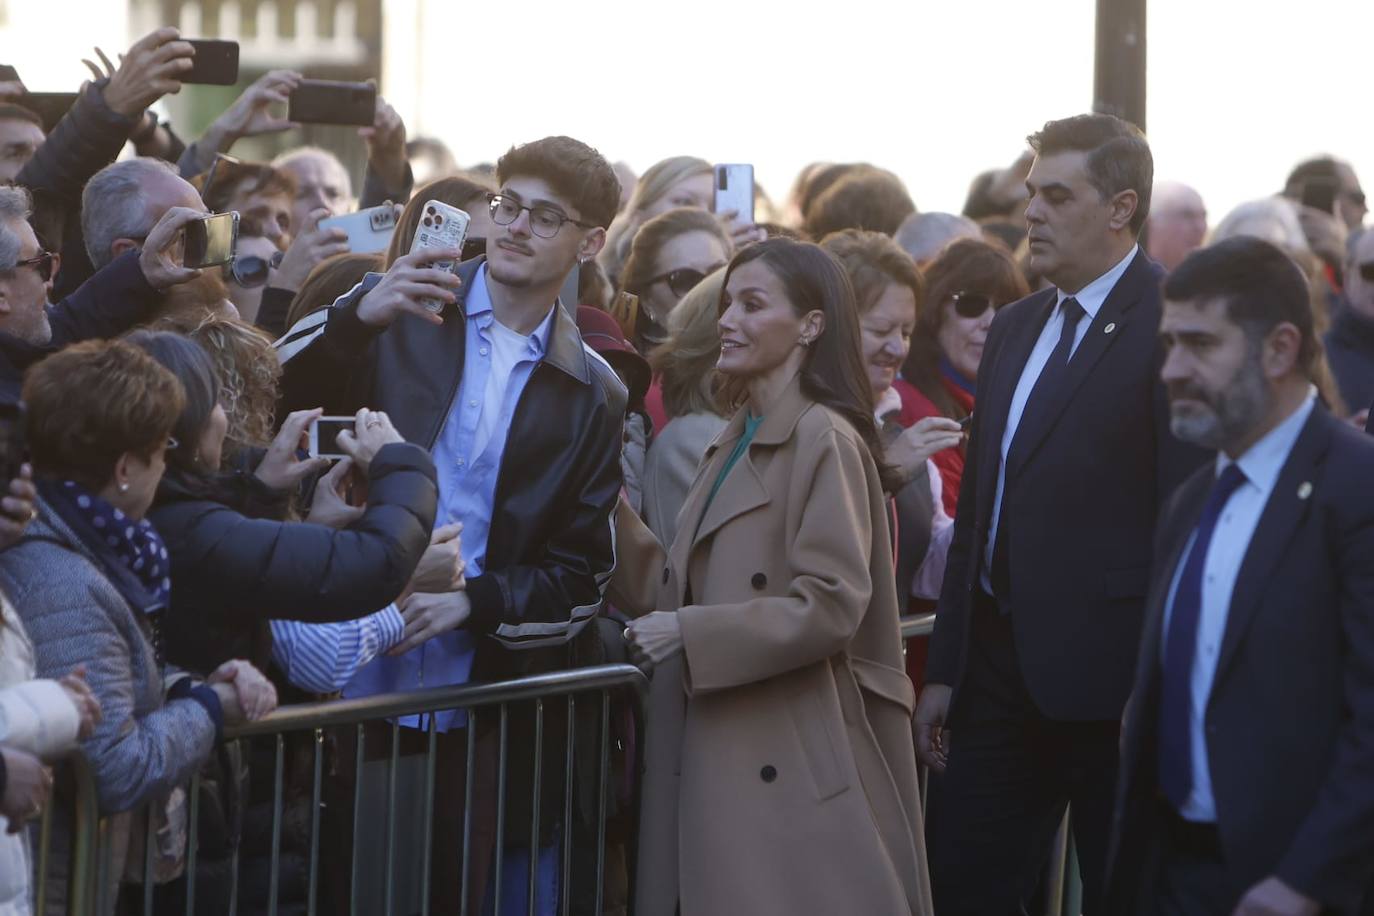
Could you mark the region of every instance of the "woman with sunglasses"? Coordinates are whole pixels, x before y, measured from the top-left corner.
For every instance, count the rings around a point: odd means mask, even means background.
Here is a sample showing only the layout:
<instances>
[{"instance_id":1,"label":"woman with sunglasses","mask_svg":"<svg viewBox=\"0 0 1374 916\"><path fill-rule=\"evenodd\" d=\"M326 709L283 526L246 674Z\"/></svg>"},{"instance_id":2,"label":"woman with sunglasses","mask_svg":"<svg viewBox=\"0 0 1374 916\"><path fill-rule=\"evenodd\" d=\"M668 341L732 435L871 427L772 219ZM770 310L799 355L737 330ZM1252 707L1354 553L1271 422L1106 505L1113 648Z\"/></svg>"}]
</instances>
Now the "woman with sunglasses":
<instances>
[{"instance_id":1,"label":"woman with sunglasses","mask_svg":"<svg viewBox=\"0 0 1374 916\"><path fill-rule=\"evenodd\" d=\"M682 297L708 274L725 265L731 254L731 243L719 221L706 210L678 208L659 215L645 223L636 235L621 275L621 291L638 297L639 307L631 338L641 355L665 340L667 316Z\"/></svg>"},{"instance_id":2,"label":"woman with sunglasses","mask_svg":"<svg viewBox=\"0 0 1374 916\"><path fill-rule=\"evenodd\" d=\"M958 239L947 246L925 270L926 306L920 311L907 358L894 385L903 403L899 422L910 427L925 417L940 416L962 421L973 413L976 381L987 333L997 309L1029 294L1027 282L1010 253L1003 246L975 239ZM954 516L964 464L964 446L941 451L932 458L942 477L942 498L947 514Z\"/></svg>"}]
</instances>

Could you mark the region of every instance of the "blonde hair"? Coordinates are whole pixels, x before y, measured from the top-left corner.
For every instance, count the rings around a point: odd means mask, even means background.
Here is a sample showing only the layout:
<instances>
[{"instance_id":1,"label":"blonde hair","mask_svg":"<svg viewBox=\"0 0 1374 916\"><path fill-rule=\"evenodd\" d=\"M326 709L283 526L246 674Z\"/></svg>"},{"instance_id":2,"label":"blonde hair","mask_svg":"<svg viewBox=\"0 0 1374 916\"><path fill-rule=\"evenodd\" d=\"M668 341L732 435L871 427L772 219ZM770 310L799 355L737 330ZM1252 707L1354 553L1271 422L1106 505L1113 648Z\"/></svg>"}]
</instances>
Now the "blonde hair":
<instances>
[{"instance_id":1,"label":"blonde hair","mask_svg":"<svg viewBox=\"0 0 1374 916\"><path fill-rule=\"evenodd\" d=\"M663 198L673 187L685 180L701 174L712 174L713 168L710 163L697 157L679 156L662 160L651 167L641 176L627 205L609 229L605 246L598 260L612 282L618 286L620 274L636 233L644 221L643 212Z\"/></svg>"},{"instance_id":2,"label":"blonde hair","mask_svg":"<svg viewBox=\"0 0 1374 916\"><path fill-rule=\"evenodd\" d=\"M720 301L726 270L721 268L704 278L684 296L670 312L667 321L668 339L649 354L650 367L660 378L665 409L672 417L705 412L722 415L716 397L717 382L716 367L719 358L720 342L718 325Z\"/></svg>"}]
</instances>

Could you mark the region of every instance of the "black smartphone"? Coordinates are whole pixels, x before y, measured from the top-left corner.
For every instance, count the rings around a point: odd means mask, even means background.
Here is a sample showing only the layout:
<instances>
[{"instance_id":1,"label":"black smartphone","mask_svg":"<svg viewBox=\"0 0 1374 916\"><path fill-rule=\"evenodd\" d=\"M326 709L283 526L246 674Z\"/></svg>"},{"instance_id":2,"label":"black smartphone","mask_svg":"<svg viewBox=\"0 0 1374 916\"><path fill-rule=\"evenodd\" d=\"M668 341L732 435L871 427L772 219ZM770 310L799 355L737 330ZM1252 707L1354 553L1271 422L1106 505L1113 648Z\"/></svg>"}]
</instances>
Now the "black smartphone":
<instances>
[{"instance_id":1,"label":"black smartphone","mask_svg":"<svg viewBox=\"0 0 1374 916\"><path fill-rule=\"evenodd\" d=\"M363 82L343 82L319 80L302 80L298 88L291 93L288 108L288 120L299 123L317 123L343 125L370 126L375 122L377 90L375 84Z\"/></svg>"},{"instance_id":2,"label":"black smartphone","mask_svg":"<svg viewBox=\"0 0 1374 916\"><path fill-rule=\"evenodd\" d=\"M1301 202L1304 206L1310 207L1329 214L1334 214L1336 197L1339 189L1336 179L1328 177L1315 177L1305 182L1302 187Z\"/></svg>"},{"instance_id":3,"label":"black smartphone","mask_svg":"<svg viewBox=\"0 0 1374 916\"><path fill-rule=\"evenodd\" d=\"M26 411L23 402L2 402L0 406L0 494L7 495L10 481L19 477L21 465L29 461L26 432Z\"/></svg>"},{"instance_id":4,"label":"black smartphone","mask_svg":"<svg viewBox=\"0 0 1374 916\"><path fill-rule=\"evenodd\" d=\"M195 48L191 69L178 78L183 83L233 86L239 81L239 45L237 41L198 39L187 39L188 43Z\"/></svg>"},{"instance_id":5,"label":"black smartphone","mask_svg":"<svg viewBox=\"0 0 1374 916\"><path fill-rule=\"evenodd\" d=\"M17 104L38 114L42 122L44 132L49 133L75 103L78 93L36 92L29 92L15 100Z\"/></svg>"},{"instance_id":6,"label":"black smartphone","mask_svg":"<svg viewBox=\"0 0 1374 916\"><path fill-rule=\"evenodd\" d=\"M20 78L16 70L12 65L0 64L0 82L21 82Z\"/></svg>"},{"instance_id":7,"label":"black smartphone","mask_svg":"<svg viewBox=\"0 0 1374 916\"><path fill-rule=\"evenodd\" d=\"M239 224L239 214L235 211L202 217L187 224L184 230L183 266L190 268L198 268L222 265L233 261Z\"/></svg>"}]
</instances>

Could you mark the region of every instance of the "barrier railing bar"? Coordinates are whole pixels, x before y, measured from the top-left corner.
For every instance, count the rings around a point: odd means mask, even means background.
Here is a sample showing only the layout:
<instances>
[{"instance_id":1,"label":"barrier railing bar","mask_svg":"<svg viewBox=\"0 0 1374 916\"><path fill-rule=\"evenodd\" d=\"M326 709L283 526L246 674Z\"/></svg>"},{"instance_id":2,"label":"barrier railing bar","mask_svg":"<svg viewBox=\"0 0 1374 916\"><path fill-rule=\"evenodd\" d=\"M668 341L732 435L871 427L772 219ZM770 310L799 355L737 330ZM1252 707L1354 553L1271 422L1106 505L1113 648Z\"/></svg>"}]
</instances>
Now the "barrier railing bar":
<instances>
[{"instance_id":1,"label":"barrier railing bar","mask_svg":"<svg viewBox=\"0 0 1374 916\"><path fill-rule=\"evenodd\" d=\"M633 665L605 665L542 674L512 681L431 688L418 691L296 705L284 707L257 721L225 729L228 737L241 738L342 725L352 725L365 720L422 714L453 709L500 705L529 699L631 686L647 693L648 679Z\"/></svg>"},{"instance_id":2,"label":"barrier railing bar","mask_svg":"<svg viewBox=\"0 0 1374 916\"><path fill-rule=\"evenodd\" d=\"M276 916L278 909L278 893L280 877L280 855L284 774L284 736L278 733L275 744L273 810L269 883L268 916Z\"/></svg>"},{"instance_id":3,"label":"barrier railing bar","mask_svg":"<svg viewBox=\"0 0 1374 916\"><path fill-rule=\"evenodd\" d=\"M359 721L356 725L356 747L354 776L355 780L352 841L352 866L350 876L350 913L357 916L358 910L358 882L359 862L358 857L359 847L361 799L363 786L363 778L365 735L363 724Z\"/></svg>"},{"instance_id":4,"label":"barrier railing bar","mask_svg":"<svg viewBox=\"0 0 1374 916\"><path fill-rule=\"evenodd\" d=\"M153 912L154 868L154 857L152 853L156 840L155 823L152 813L152 806L148 805L143 808L145 823L143 885L143 916L152 916Z\"/></svg>"},{"instance_id":5,"label":"barrier railing bar","mask_svg":"<svg viewBox=\"0 0 1374 916\"><path fill-rule=\"evenodd\" d=\"M508 754L508 706L503 702L499 707L499 742L496 833L494 859L494 913L501 914L504 845Z\"/></svg>"},{"instance_id":6,"label":"barrier railing bar","mask_svg":"<svg viewBox=\"0 0 1374 916\"><path fill-rule=\"evenodd\" d=\"M427 716L427 756L424 811L424 837L422 855L423 868L422 877L423 895L421 905L421 916L429 916L432 885L432 848L436 768L437 734L436 716Z\"/></svg>"},{"instance_id":7,"label":"barrier railing bar","mask_svg":"<svg viewBox=\"0 0 1374 916\"><path fill-rule=\"evenodd\" d=\"M230 916L237 916L239 889L240 867L240 842L235 842L231 854ZM243 755L244 751L243 743L235 739L234 744L237 753L230 754L228 758L231 762L240 762L245 759ZM237 769L228 776L241 787L242 783L239 779L239 773ZM239 820L239 837L241 841L243 823Z\"/></svg>"},{"instance_id":8,"label":"barrier railing bar","mask_svg":"<svg viewBox=\"0 0 1374 916\"><path fill-rule=\"evenodd\" d=\"M608 690L603 689L601 693L601 752L598 797L597 861L596 874L595 913L601 913L603 909L606 825L609 789L610 729L610 695Z\"/></svg>"},{"instance_id":9,"label":"barrier railing bar","mask_svg":"<svg viewBox=\"0 0 1374 916\"><path fill-rule=\"evenodd\" d=\"M318 879L321 801L322 793L322 756L324 735L322 730L316 728L313 737L313 768L310 857L309 867L307 911L308 916L315 916L318 903Z\"/></svg>"},{"instance_id":10,"label":"barrier railing bar","mask_svg":"<svg viewBox=\"0 0 1374 916\"><path fill-rule=\"evenodd\" d=\"M543 725L543 699L535 699L535 724L532 809L529 858L527 910L527 916L535 916L536 912L537 880L540 849L539 838L539 827L541 800Z\"/></svg>"},{"instance_id":11,"label":"barrier railing bar","mask_svg":"<svg viewBox=\"0 0 1374 916\"><path fill-rule=\"evenodd\" d=\"M39 914L46 914L47 890L47 881L50 855L51 831L54 805L50 803L44 806L41 818L39 832L39 843L35 874L37 879L35 893L36 907L35 912Z\"/></svg>"},{"instance_id":12,"label":"barrier railing bar","mask_svg":"<svg viewBox=\"0 0 1374 916\"><path fill-rule=\"evenodd\" d=\"M385 898L384 911L387 916L394 916L394 882L397 800L397 786L399 763L400 722L393 720L391 727L390 763L388 777L387 802L387 816L384 890ZM355 845L358 840L355 834Z\"/></svg>"},{"instance_id":13,"label":"barrier railing bar","mask_svg":"<svg viewBox=\"0 0 1374 916\"><path fill-rule=\"evenodd\" d=\"M476 710L469 710L467 717L466 763L464 798L463 852L461 865L460 916L468 916L469 910L468 900L470 891L471 869L470 855L473 820L475 749L478 731L478 715Z\"/></svg>"},{"instance_id":14,"label":"barrier railing bar","mask_svg":"<svg viewBox=\"0 0 1374 916\"><path fill-rule=\"evenodd\" d=\"M901 618L901 638L905 640L919 637L930 636L933 632L936 614L932 613L905 616Z\"/></svg>"},{"instance_id":15,"label":"barrier railing bar","mask_svg":"<svg viewBox=\"0 0 1374 916\"><path fill-rule=\"evenodd\" d=\"M559 885L561 901L561 916L569 916L570 910L571 851L572 845L571 833L573 804L574 772L574 748L576 721L575 714L575 695L569 694L567 698L567 741L565 753L565 774L563 827L561 833L561 880Z\"/></svg>"}]
</instances>

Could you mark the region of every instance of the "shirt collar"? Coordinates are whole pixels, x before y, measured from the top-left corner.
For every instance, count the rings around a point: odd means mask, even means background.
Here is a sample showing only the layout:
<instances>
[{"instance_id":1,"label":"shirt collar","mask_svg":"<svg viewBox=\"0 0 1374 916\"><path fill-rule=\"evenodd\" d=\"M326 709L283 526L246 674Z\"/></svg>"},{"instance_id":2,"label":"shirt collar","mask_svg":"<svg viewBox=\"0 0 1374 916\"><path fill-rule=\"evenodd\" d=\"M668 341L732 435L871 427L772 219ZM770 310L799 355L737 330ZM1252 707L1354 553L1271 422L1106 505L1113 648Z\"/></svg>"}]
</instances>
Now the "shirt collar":
<instances>
[{"instance_id":1,"label":"shirt collar","mask_svg":"<svg viewBox=\"0 0 1374 916\"><path fill-rule=\"evenodd\" d=\"M1316 388L1312 387L1303 403L1286 418L1248 449L1236 462L1248 481L1267 494L1272 490L1293 447L1314 408L1316 399ZM1216 461L1216 471L1218 475L1233 461L1223 452L1219 452Z\"/></svg>"},{"instance_id":2,"label":"shirt collar","mask_svg":"<svg viewBox=\"0 0 1374 916\"><path fill-rule=\"evenodd\" d=\"M1138 253L1138 245L1133 245L1126 256L1105 273L1089 283L1074 295L1058 289L1056 307L1060 306L1067 298L1074 298L1083 309L1090 321L1094 320L1106 299Z\"/></svg>"},{"instance_id":3,"label":"shirt collar","mask_svg":"<svg viewBox=\"0 0 1374 916\"><path fill-rule=\"evenodd\" d=\"M487 267L484 262L479 268L473 278L466 295L465 310L468 321L474 322L478 329L485 331L495 322L494 310L487 283ZM533 358L542 358L548 349L554 314L557 305L551 306L543 321L528 337L530 353Z\"/></svg>"}]
</instances>

